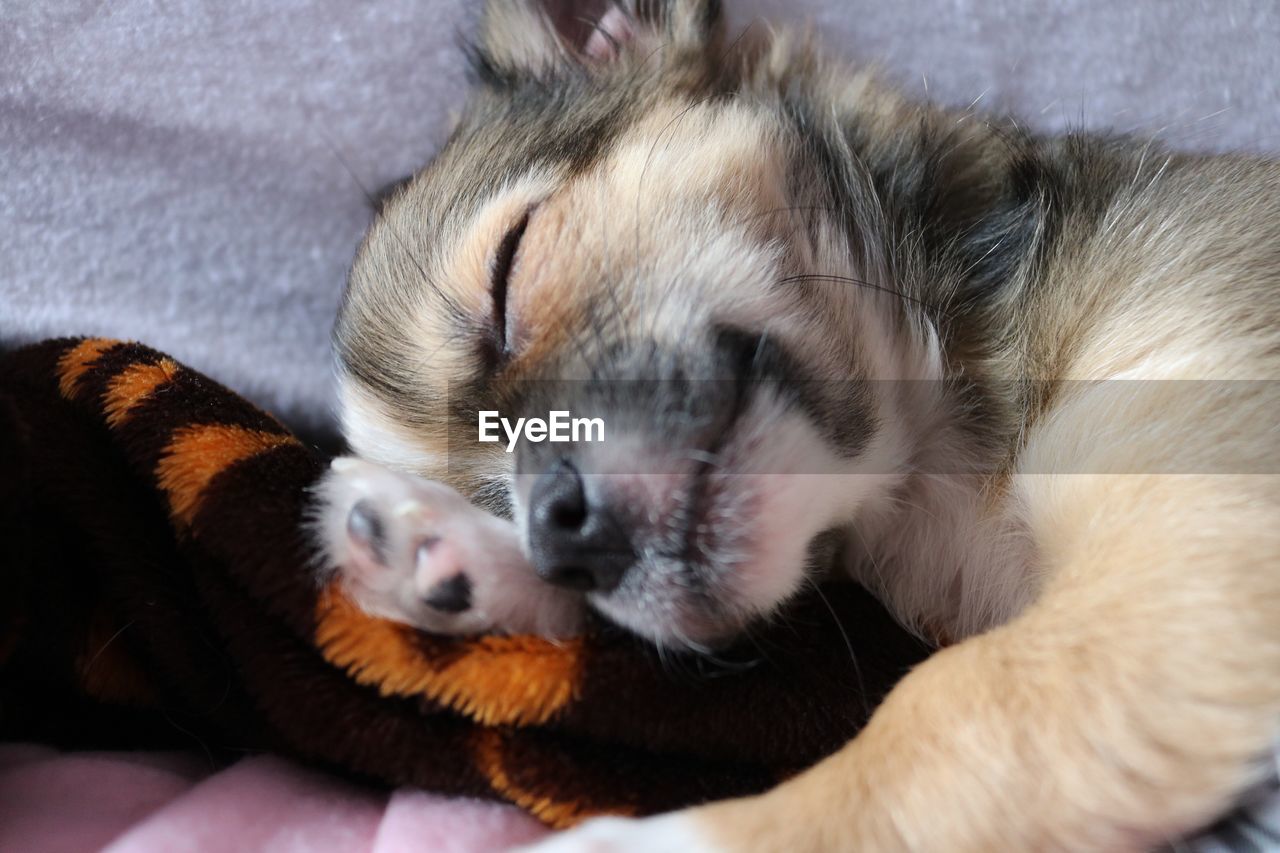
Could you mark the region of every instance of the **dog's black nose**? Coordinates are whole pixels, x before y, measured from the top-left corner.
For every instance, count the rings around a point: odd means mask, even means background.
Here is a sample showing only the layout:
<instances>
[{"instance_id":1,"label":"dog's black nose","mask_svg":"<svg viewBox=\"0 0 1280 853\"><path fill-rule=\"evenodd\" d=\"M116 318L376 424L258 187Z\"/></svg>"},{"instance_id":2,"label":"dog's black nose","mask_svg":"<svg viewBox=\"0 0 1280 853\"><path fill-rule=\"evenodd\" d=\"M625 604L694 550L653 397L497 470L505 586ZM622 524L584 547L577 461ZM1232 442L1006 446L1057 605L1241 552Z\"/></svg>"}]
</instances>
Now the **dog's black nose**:
<instances>
[{"instance_id":1,"label":"dog's black nose","mask_svg":"<svg viewBox=\"0 0 1280 853\"><path fill-rule=\"evenodd\" d=\"M607 592L616 588L635 558L626 530L606 503L589 501L580 473L569 462L562 460L540 475L531 493L529 525L530 546L535 570L544 580L562 587L589 592Z\"/></svg>"}]
</instances>

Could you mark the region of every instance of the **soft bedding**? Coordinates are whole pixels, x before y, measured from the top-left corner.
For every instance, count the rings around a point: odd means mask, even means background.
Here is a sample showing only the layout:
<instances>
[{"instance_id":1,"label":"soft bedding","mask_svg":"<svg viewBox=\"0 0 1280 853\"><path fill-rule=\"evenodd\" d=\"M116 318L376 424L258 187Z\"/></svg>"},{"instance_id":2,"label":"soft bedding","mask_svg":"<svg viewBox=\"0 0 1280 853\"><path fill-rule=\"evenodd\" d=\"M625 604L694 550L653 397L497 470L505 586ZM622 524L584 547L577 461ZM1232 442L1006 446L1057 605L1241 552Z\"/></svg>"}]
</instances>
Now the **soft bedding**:
<instances>
[{"instance_id":1,"label":"soft bedding","mask_svg":"<svg viewBox=\"0 0 1280 853\"><path fill-rule=\"evenodd\" d=\"M112 853L135 853L196 851L240 853L251 851L337 853L480 853L532 841L548 833L537 821L511 806L463 798L449 798L407 788L388 793L364 788L268 755L247 758L218 771L198 752L63 752L31 744L0 744L0 850L70 853L103 849Z\"/></svg>"},{"instance_id":2,"label":"soft bedding","mask_svg":"<svg viewBox=\"0 0 1280 853\"><path fill-rule=\"evenodd\" d=\"M0 344L85 333L141 340L207 373L298 426L315 432L330 427L328 335L348 264L370 214L359 184L373 190L418 168L442 142L465 87L460 40L479 4L469 0L272 0L166 0L5 0L0 11ZM1280 142L1280 15L1270 0L744 0L726 0L733 27L758 19L812 23L833 50L857 59L878 61L910 90L946 103L1012 110L1034 126L1138 129L1190 147L1276 149Z\"/></svg>"},{"instance_id":3,"label":"soft bedding","mask_svg":"<svg viewBox=\"0 0 1280 853\"><path fill-rule=\"evenodd\" d=\"M7 0L0 13L0 348L62 334L102 334L146 340L223 381L314 435L331 435L327 334L349 257L370 214L358 183L373 188L410 172L440 143L464 85L455 36L466 29L473 4L465 0L223 2L124 0ZM1158 132L1177 144L1197 148L1275 150L1280 144L1280 17L1272 0L1136 0L990 0L795 0L729 2L739 26L761 11L774 18L812 19L834 50L879 60L907 86L945 102L1013 109L1039 128L1079 125ZM531 837L542 830L510 807L401 790L387 797L271 757L253 757L214 773L196 742L187 753L58 753L40 745L0 744L0 849L267 849L486 850ZM1249 820L1225 825L1214 843L1241 850L1278 844L1274 788L1265 789Z\"/></svg>"}]
</instances>

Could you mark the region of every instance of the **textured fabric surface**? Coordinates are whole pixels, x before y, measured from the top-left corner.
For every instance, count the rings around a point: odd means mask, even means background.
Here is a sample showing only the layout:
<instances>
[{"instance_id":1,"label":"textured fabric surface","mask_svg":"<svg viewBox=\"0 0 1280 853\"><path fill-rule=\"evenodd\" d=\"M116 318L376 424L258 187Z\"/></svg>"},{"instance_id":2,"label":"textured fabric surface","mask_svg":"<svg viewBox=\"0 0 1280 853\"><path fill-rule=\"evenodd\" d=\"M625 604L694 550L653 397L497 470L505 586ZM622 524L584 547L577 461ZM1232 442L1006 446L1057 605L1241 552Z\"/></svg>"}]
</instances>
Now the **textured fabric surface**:
<instances>
[{"instance_id":1,"label":"textured fabric surface","mask_svg":"<svg viewBox=\"0 0 1280 853\"><path fill-rule=\"evenodd\" d=\"M329 421L329 331L349 260L369 215L366 202L337 154L367 187L379 186L407 174L435 150L464 92L457 41L476 5L468 0L281 0L267 4L243 0L4 0L0 16L0 344L60 334L101 334L145 340L240 390L296 425L311 428ZM1157 131L1178 145L1273 150L1280 144L1280 14L1273 0L725 0L735 27L762 13L773 20L813 21L833 50L860 60L879 60L910 89L944 102L1015 110L1034 126L1057 129L1068 124Z\"/></svg>"},{"instance_id":2,"label":"textured fabric surface","mask_svg":"<svg viewBox=\"0 0 1280 853\"><path fill-rule=\"evenodd\" d=\"M0 740L37 740L77 746L200 744L223 757L268 749L379 782L516 803L551 826L567 826L595 813L650 814L718 798L761 792L837 749L855 735L889 687L927 654L867 592L847 583L816 589L713 659L665 656L638 639L606 627L560 643L533 636L441 637L368 616L346 598L339 583L319 584L303 529L312 487L327 461L235 394L147 347L101 339L58 339L0 356L0 545Z\"/></svg>"},{"instance_id":3,"label":"textured fabric surface","mask_svg":"<svg viewBox=\"0 0 1280 853\"><path fill-rule=\"evenodd\" d=\"M138 853L190 851L205 853L412 853L488 853L539 839L549 830L512 806L466 798L448 798L404 787L389 794L364 788L270 757L247 758L222 771L191 753L145 752L59 752L47 747L23 744L0 744L0 850L37 850L43 853ZM1162 853L1260 853L1280 849L1280 792L1274 779L1228 818L1206 831L1168 846Z\"/></svg>"},{"instance_id":4,"label":"textured fabric surface","mask_svg":"<svg viewBox=\"0 0 1280 853\"><path fill-rule=\"evenodd\" d=\"M464 798L448 798L406 788L390 793L360 787L269 756L248 758L221 770L191 754L156 752L96 752L62 753L44 746L0 743L0 850L48 853L134 853L196 851L203 853L404 853L485 853L536 840L548 831L514 807Z\"/></svg>"}]
</instances>

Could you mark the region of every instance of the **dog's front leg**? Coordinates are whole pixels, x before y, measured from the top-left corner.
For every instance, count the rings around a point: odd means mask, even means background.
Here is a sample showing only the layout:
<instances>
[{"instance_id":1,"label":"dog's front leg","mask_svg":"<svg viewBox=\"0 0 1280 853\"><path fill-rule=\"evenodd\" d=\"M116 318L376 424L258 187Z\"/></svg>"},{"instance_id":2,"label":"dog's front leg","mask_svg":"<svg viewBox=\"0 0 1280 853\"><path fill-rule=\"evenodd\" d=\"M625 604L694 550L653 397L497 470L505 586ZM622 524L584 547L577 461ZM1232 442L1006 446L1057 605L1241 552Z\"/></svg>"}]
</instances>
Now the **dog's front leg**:
<instances>
[{"instance_id":1,"label":"dog's front leg","mask_svg":"<svg viewBox=\"0 0 1280 853\"><path fill-rule=\"evenodd\" d=\"M1140 850L1167 841L1215 816L1256 774L1280 716L1280 539L1274 530L1274 484L1255 477L1075 477L1036 483L1028 497L1049 574L1039 602L1013 622L938 653L906 677L879 708L867 728L845 749L770 793L644 821L603 820L552 840L547 851L612 850L841 851Z\"/></svg>"}]
</instances>

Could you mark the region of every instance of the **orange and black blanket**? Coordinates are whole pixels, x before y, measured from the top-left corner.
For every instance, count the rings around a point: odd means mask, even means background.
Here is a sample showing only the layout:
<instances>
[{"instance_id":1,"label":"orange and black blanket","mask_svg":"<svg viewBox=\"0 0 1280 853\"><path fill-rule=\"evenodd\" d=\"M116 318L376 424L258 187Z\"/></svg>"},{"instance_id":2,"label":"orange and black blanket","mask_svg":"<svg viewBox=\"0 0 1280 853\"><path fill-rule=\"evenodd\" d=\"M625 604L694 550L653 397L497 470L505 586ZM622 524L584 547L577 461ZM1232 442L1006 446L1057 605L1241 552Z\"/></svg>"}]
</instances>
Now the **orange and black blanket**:
<instances>
[{"instance_id":1,"label":"orange and black blanket","mask_svg":"<svg viewBox=\"0 0 1280 853\"><path fill-rule=\"evenodd\" d=\"M759 792L838 748L861 727L879 698L926 650L902 631L866 593L847 585L826 587L718 658L663 658L639 642L605 628L575 641L556 643L533 637L444 638L363 615L335 589L320 585L304 527L310 492L329 460L243 398L146 346L100 339L51 340L0 357L0 736L90 747L195 745L228 760L247 751L273 750L370 781L511 801L556 827L599 813L645 814L728 796Z\"/></svg>"}]
</instances>

